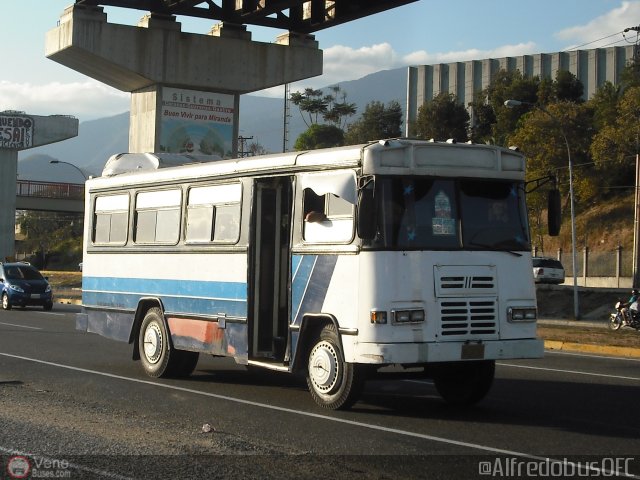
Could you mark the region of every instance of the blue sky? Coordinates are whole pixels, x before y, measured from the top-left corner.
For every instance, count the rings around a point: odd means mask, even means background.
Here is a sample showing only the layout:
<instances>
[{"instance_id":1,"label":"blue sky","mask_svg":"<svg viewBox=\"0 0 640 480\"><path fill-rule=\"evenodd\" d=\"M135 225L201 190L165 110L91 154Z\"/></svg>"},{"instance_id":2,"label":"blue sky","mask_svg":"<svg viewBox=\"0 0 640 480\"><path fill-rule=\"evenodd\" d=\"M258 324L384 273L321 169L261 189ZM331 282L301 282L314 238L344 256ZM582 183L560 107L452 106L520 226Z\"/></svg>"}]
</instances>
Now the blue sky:
<instances>
[{"instance_id":1,"label":"blue sky","mask_svg":"<svg viewBox=\"0 0 640 480\"><path fill-rule=\"evenodd\" d=\"M324 52L324 74L292 87L301 89L307 86L320 87L358 78L377 71L407 66L565 50L578 46L589 48L626 44L621 32L626 28L640 25L640 0L447 0L422 0L408 5L316 33L316 39ZM2 60L0 64L0 110L13 109L44 115L57 113L75 115L82 121L121 113L129 109L129 94L115 90L44 57L44 37L46 32L54 28L64 9L73 0L3 0L0 27L4 41ZM108 22L134 25L145 12L107 7ZM214 22L180 17L183 32L206 33ZM281 31L249 26L255 41L272 42ZM256 94L282 95L277 89ZM636 40L631 31L626 39Z\"/></svg>"}]
</instances>

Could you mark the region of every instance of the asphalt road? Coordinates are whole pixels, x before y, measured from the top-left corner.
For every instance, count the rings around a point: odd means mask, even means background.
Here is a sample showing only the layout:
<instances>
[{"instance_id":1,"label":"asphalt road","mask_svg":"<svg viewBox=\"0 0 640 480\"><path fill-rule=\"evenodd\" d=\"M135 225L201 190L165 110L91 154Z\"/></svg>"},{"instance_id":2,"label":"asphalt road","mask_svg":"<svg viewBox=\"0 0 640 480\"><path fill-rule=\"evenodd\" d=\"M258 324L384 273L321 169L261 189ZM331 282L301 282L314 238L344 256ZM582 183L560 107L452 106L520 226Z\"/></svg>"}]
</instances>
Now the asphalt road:
<instances>
[{"instance_id":1,"label":"asphalt road","mask_svg":"<svg viewBox=\"0 0 640 480\"><path fill-rule=\"evenodd\" d=\"M76 306L56 306L51 313L36 309L0 311L0 471L8 478L22 478L25 462L32 478L322 478L432 478L543 477L609 478L614 471L640 478L640 360L548 352L543 360L499 362L493 390L479 406L462 411L444 405L429 380L417 379L369 381L363 399L349 412L330 412L315 406L302 380L283 374L249 372L229 361L202 356L195 374L188 380L156 380L145 376L139 364L131 360L131 346L74 331ZM212 429L203 433L205 423Z\"/></svg>"}]
</instances>

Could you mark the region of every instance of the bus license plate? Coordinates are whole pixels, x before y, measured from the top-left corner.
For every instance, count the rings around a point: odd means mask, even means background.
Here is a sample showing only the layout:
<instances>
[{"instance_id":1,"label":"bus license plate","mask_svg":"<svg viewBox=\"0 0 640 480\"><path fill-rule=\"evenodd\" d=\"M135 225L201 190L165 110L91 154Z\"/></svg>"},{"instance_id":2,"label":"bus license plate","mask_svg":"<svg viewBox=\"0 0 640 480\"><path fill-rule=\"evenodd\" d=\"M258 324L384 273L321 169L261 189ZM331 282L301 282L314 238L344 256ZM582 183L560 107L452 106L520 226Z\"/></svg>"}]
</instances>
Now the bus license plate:
<instances>
[{"instance_id":1,"label":"bus license plate","mask_svg":"<svg viewBox=\"0 0 640 480\"><path fill-rule=\"evenodd\" d=\"M484 344L463 344L461 352L461 360L471 360L484 359Z\"/></svg>"}]
</instances>

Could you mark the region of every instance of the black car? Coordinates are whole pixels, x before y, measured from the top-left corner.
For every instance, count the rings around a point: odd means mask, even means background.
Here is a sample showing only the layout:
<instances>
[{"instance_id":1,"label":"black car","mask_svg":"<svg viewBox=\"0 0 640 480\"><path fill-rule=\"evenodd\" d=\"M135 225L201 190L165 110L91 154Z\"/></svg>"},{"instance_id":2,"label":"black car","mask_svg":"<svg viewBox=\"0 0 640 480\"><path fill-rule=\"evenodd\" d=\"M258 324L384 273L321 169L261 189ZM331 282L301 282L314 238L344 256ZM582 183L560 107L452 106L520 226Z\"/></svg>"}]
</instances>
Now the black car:
<instances>
[{"instance_id":1,"label":"black car","mask_svg":"<svg viewBox=\"0 0 640 480\"><path fill-rule=\"evenodd\" d=\"M42 276L36 268L27 263L18 262L16 263L0 263L0 298L3 310L9 310L14 306L24 307L33 305L37 306L41 306L46 310L51 310L53 306L53 296L51 287L46 278Z\"/></svg>"}]
</instances>

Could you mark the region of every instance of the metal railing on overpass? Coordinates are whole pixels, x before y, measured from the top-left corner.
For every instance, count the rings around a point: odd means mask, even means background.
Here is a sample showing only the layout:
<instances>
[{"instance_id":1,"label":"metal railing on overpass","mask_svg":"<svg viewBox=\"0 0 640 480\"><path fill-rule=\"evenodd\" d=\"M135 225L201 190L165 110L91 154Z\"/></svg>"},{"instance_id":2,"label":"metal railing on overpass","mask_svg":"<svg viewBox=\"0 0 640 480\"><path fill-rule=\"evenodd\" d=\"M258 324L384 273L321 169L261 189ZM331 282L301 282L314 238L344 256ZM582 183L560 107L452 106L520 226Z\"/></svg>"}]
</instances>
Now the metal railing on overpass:
<instances>
[{"instance_id":1,"label":"metal railing on overpass","mask_svg":"<svg viewBox=\"0 0 640 480\"><path fill-rule=\"evenodd\" d=\"M82 212L84 208L84 185L67 183L34 181L26 180L17 180L16 187L16 210L32 210L66 212Z\"/></svg>"},{"instance_id":2,"label":"metal railing on overpass","mask_svg":"<svg viewBox=\"0 0 640 480\"><path fill-rule=\"evenodd\" d=\"M84 184L78 184L49 182L22 180L17 180L17 196L28 197L46 198L69 199L79 200L84 198Z\"/></svg>"}]
</instances>

